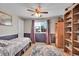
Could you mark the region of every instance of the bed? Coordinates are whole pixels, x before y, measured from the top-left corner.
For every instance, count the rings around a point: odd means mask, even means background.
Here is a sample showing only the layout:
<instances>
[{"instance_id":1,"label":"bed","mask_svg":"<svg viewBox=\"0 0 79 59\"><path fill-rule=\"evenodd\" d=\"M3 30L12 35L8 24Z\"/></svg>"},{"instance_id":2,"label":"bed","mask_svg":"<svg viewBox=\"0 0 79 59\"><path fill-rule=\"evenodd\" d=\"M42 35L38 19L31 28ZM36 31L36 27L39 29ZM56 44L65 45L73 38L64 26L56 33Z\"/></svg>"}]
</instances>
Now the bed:
<instances>
[{"instance_id":1,"label":"bed","mask_svg":"<svg viewBox=\"0 0 79 59\"><path fill-rule=\"evenodd\" d=\"M15 38L17 39L7 40L0 40L0 56L15 56L20 55L25 52L25 50L29 48L30 45L31 47L31 42L30 38Z\"/></svg>"}]
</instances>

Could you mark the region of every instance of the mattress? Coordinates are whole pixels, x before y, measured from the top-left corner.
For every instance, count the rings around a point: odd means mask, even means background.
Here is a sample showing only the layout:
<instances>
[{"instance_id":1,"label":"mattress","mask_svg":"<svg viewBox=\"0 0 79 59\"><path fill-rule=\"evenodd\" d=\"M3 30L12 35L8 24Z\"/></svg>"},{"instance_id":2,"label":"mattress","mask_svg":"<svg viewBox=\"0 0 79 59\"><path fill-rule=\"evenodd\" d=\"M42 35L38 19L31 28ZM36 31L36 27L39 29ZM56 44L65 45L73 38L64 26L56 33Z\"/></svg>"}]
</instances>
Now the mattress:
<instances>
[{"instance_id":1,"label":"mattress","mask_svg":"<svg viewBox=\"0 0 79 59\"><path fill-rule=\"evenodd\" d=\"M29 46L27 45L31 42L30 38L15 38L17 39L7 40L0 40L0 44L1 42L2 44L0 47L0 56L14 56L21 50L26 46L27 47Z\"/></svg>"}]
</instances>

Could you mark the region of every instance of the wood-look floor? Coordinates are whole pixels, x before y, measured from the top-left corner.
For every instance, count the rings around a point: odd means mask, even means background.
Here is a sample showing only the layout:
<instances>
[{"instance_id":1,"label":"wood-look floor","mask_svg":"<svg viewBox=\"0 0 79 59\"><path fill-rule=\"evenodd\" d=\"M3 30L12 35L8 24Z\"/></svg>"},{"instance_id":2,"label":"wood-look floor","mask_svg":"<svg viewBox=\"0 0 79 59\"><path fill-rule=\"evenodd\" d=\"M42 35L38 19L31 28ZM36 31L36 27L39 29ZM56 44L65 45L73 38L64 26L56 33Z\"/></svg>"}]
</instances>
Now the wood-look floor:
<instances>
[{"instance_id":1,"label":"wood-look floor","mask_svg":"<svg viewBox=\"0 0 79 59\"><path fill-rule=\"evenodd\" d=\"M51 47L56 48L55 44L53 43L50 45L48 45L44 43L38 43L40 42L33 44L32 42L31 48L30 46L27 50L22 56L30 56L31 52L32 54L32 49L35 45L40 44L45 44L46 47ZM64 54L63 49L57 48L59 51L60 53L61 51L64 56Z\"/></svg>"}]
</instances>

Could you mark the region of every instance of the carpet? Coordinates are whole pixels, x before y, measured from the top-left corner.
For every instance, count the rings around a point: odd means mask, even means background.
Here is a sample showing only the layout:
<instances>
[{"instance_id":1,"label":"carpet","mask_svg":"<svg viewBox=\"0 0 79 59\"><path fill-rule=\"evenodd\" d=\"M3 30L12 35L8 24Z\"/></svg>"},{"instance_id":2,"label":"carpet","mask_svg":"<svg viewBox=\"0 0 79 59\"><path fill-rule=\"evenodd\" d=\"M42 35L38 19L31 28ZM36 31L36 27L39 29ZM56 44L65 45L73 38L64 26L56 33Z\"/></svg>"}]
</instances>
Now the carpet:
<instances>
[{"instance_id":1,"label":"carpet","mask_svg":"<svg viewBox=\"0 0 79 59\"><path fill-rule=\"evenodd\" d=\"M33 47L32 51L31 56L62 56L64 55L60 52L59 51L57 48L53 47L48 47L44 45L46 44L37 44L37 45Z\"/></svg>"}]
</instances>

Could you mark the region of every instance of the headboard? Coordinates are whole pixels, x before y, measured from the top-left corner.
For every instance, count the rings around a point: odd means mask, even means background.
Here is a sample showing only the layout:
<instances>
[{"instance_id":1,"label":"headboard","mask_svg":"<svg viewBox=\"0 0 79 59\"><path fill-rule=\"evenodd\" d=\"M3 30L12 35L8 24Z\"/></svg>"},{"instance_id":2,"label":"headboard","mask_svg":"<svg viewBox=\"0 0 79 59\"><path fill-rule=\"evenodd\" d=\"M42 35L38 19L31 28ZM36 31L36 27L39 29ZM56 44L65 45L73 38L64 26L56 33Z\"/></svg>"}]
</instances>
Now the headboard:
<instances>
[{"instance_id":1,"label":"headboard","mask_svg":"<svg viewBox=\"0 0 79 59\"><path fill-rule=\"evenodd\" d=\"M1 35L0 40L10 40L16 38L18 38L18 34L14 34L12 35L2 36Z\"/></svg>"}]
</instances>

